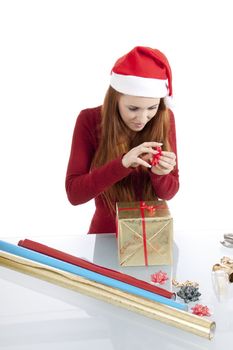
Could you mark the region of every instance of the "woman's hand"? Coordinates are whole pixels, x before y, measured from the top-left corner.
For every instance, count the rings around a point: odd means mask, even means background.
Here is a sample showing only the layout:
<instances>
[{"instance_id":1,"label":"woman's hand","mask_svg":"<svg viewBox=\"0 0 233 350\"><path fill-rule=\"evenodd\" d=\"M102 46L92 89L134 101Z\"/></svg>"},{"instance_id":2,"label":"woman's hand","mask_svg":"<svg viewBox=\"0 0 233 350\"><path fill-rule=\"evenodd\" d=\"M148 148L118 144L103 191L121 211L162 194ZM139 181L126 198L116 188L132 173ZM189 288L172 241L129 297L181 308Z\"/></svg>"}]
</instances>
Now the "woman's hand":
<instances>
[{"instance_id":1,"label":"woman's hand","mask_svg":"<svg viewBox=\"0 0 233 350\"><path fill-rule=\"evenodd\" d=\"M136 167L140 165L144 166L151 169L151 165L145 160L149 160L153 155L158 153L159 152L152 148L154 147L163 145L161 143L155 142L144 142L138 146L133 148L127 153L123 156L122 161L123 166L127 168L132 167L136 168Z\"/></svg>"},{"instance_id":2,"label":"woman's hand","mask_svg":"<svg viewBox=\"0 0 233 350\"><path fill-rule=\"evenodd\" d=\"M152 167L151 170L154 174L161 175L166 175L170 173L175 168L176 164L176 157L175 153L172 152L162 151L161 155L157 164L157 165Z\"/></svg>"}]
</instances>

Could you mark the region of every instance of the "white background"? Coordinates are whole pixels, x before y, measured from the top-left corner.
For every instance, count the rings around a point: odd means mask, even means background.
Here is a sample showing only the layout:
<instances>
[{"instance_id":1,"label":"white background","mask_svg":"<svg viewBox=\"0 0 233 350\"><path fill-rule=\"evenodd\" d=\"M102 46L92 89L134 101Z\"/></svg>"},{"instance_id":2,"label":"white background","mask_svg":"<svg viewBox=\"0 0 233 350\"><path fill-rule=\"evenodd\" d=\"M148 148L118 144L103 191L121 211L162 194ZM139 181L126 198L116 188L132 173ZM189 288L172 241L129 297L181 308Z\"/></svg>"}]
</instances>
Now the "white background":
<instances>
[{"instance_id":1,"label":"white background","mask_svg":"<svg viewBox=\"0 0 233 350\"><path fill-rule=\"evenodd\" d=\"M0 4L0 209L0 237L20 236L25 237L55 235L86 234L94 209L93 201L77 207L72 206L67 200L65 190L65 176L69 155L73 130L76 118L81 109L101 105L109 82L109 73L116 59L138 45L156 47L167 55L173 70L173 82L181 190L169 203L177 230L194 229L233 230L232 209L232 105L233 68L232 37L233 28L231 1L141 0L94 1L62 0L23 0L19 1L3 0Z\"/></svg>"}]
</instances>

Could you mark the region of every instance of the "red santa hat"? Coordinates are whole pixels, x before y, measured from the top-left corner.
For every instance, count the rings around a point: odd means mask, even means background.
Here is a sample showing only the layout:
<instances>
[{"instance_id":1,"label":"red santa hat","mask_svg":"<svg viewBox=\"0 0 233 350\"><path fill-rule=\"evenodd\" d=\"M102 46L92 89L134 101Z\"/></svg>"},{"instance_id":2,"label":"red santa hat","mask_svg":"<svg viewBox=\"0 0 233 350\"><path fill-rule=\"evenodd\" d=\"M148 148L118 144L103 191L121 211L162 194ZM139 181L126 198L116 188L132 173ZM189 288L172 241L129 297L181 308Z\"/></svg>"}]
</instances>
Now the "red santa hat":
<instances>
[{"instance_id":1,"label":"red santa hat","mask_svg":"<svg viewBox=\"0 0 233 350\"><path fill-rule=\"evenodd\" d=\"M137 46L127 54L117 60L111 72L110 85L119 92L129 95L145 97L162 98L167 96L172 97L172 72L168 61L165 55L158 50L147 47Z\"/></svg>"}]
</instances>

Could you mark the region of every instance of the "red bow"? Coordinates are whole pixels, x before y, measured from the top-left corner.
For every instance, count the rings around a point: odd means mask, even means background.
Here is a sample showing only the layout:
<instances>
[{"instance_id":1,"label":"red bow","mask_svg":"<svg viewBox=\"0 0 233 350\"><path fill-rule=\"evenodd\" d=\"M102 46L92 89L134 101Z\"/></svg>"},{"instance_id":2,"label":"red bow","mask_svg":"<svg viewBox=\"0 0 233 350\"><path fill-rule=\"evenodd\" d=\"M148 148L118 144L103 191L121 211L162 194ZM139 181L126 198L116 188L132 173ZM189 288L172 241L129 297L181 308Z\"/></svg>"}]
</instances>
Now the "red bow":
<instances>
[{"instance_id":1,"label":"red bow","mask_svg":"<svg viewBox=\"0 0 233 350\"><path fill-rule=\"evenodd\" d=\"M140 209L145 209L149 210L150 214L154 213L159 206L153 205L148 205L144 202L140 202Z\"/></svg>"},{"instance_id":2,"label":"red bow","mask_svg":"<svg viewBox=\"0 0 233 350\"><path fill-rule=\"evenodd\" d=\"M156 154L154 154L151 162L151 166L156 166L158 164L159 158L160 160L162 150L161 147L158 146L154 148L159 152Z\"/></svg>"}]
</instances>

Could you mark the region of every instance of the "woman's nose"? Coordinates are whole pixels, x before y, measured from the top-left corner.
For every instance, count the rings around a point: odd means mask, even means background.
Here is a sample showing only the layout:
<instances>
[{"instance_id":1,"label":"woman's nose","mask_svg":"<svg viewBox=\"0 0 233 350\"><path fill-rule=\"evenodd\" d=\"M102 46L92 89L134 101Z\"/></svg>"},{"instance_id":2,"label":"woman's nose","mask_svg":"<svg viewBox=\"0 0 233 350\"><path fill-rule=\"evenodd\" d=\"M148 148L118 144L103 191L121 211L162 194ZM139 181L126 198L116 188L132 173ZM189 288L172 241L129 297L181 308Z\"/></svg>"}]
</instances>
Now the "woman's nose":
<instances>
[{"instance_id":1,"label":"woman's nose","mask_svg":"<svg viewBox=\"0 0 233 350\"><path fill-rule=\"evenodd\" d=\"M141 123L142 121L142 123L147 121L148 119L148 111L147 110L143 110L145 111L138 112L138 117L140 121Z\"/></svg>"}]
</instances>

